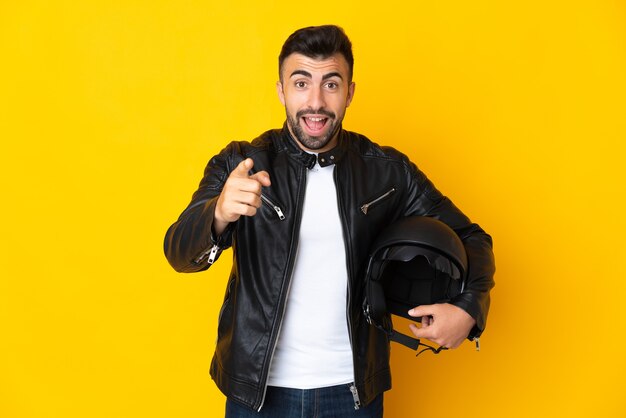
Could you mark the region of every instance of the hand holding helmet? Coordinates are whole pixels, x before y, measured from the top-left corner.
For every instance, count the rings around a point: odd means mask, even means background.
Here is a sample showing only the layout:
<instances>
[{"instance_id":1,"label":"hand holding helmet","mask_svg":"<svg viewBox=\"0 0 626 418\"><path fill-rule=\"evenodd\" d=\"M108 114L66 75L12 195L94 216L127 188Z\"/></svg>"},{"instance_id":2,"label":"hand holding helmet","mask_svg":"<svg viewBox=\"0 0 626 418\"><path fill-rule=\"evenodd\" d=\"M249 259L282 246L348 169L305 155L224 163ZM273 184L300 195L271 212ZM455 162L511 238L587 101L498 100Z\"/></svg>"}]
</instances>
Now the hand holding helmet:
<instances>
[{"instance_id":1,"label":"hand holding helmet","mask_svg":"<svg viewBox=\"0 0 626 418\"><path fill-rule=\"evenodd\" d=\"M430 305L422 305L410 310L408 314L414 317L421 317L421 328L412 323L408 325L414 335L418 338L424 338L434 342L440 346L452 349L457 348L467 337L476 322L466 311L454 305L447 303L441 303Z\"/></svg>"},{"instance_id":2,"label":"hand holding helmet","mask_svg":"<svg viewBox=\"0 0 626 418\"><path fill-rule=\"evenodd\" d=\"M463 292L467 268L467 257L464 246L457 234L448 226L435 218L413 216L400 219L385 229L375 241L370 253L365 279L366 292L363 307L367 320L387 334L389 339L415 350L422 344L419 340L395 331L389 313L422 322L421 328L411 323L410 328L415 337L428 339L440 345L440 349L429 348L437 353L443 348L457 348L469 334L476 320L462 309L447 302Z\"/></svg>"}]
</instances>

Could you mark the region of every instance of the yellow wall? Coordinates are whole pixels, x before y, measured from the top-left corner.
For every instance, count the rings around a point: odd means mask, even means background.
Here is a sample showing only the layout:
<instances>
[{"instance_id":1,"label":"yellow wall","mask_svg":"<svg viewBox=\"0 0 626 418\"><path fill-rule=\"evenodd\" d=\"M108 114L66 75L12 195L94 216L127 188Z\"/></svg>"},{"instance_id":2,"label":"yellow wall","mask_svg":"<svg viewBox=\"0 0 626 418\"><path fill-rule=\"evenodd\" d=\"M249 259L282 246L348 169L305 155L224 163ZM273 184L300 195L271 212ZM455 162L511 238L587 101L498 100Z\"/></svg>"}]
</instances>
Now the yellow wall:
<instances>
[{"instance_id":1,"label":"yellow wall","mask_svg":"<svg viewBox=\"0 0 626 418\"><path fill-rule=\"evenodd\" d=\"M417 357L403 347L393 347L394 389L386 398L387 417L621 417L626 416L624 336L625 250L624 143L626 136L626 7L622 1L494 1L318 2L136 1L4 1L0 6L0 216L0 417L220 417L224 401L207 374L216 334L216 320L229 266L228 253L211 272L185 276L172 272L162 254L162 235L188 202L209 157L233 139L250 139L265 129L281 126L285 114L274 94L277 55L284 39L296 28L313 24L336 23L344 27L354 43L356 95L344 125L404 151L468 214L494 236L498 268L491 315L479 354L467 343L457 351Z\"/></svg>"}]
</instances>

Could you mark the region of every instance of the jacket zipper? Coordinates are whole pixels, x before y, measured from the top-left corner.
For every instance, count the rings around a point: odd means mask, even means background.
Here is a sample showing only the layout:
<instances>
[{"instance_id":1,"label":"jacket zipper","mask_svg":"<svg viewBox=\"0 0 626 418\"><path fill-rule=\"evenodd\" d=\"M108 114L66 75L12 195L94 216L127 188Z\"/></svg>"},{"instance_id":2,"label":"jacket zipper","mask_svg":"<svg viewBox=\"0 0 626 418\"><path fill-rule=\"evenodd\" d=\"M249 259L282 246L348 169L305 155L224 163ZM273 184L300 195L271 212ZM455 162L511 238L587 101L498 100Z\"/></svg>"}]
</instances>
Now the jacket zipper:
<instances>
[{"instance_id":1,"label":"jacket zipper","mask_svg":"<svg viewBox=\"0 0 626 418\"><path fill-rule=\"evenodd\" d=\"M268 384L269 371L273 357L275 352L283 321L287 298L291 287L293 270L295 262L295 255L298 249L298 241L301 218L302 208L304 200L303 191L306 190L306 168L303 167L304 180L300 186L298 193L294 222L294 226L292 230L290 252L288 256L289 263L284 280L287 280L287 288L280 306L280 314L278 328L272 345L271 354L264 373L263 391L259 407L256 409L258 413L262 409L266 395ZM275 210L281 220L284 220L284 214L282 219L281 217L282 211L268 199L262 195L262 200L268 204Z\"/></svg>"},{"instance_id":2,"label":"jacket zipper","mask_svg":"<svg viewBox=\"0 0 626 418\"><path fill-rule=\"evenodd\" d=\"M392 188L380 196L373 200L367 203L363 204L360 208L362 212L366 215L367 215L369 208L384 199L385 199L395 192L396 190L393 186Z\"/></svg>"},{"instance_id":3,"label":"jacket zipper","mask_svg":"<svg viewBox=\"0 0 626 418\"><path fill-rule=\"evenodd\" d=\"M268 363L267 372L265 379L265 381L263 393L259 407L256 412L260 412L263 407L268 385L269 371L277 345L278 339L281 333L284 314L284 308L283 308L282 315L279 322L278 326L278 330L276 336L271 352L270 359ZM289 294L292 282L290 278L285 296L285 300L284 305L286 307L286 299Z\"/></svg>"},{"instance_id":4,"label":"jacket zipper","mask_svg":"<svg viewBox=\"0 0 626 418\"><path fill-rule=\"evenodd\" d=\"M194 263L199 264L208 256L207 261L209 265L212 265L215 261L215 260L220 248L218 244L214 243L211 247L208 248L204 251L197 257L194 259Z\"/></svg>"},{"instance_id":5,"label":"jacket zipper","mask_svg":"<svg viewBox=\"0 0 626 418\"><path fill-rule=\"evenodd\" d=\"M275 211L281 221L286 219L285 218L284 213L280 207L274 203L266 196L262 194L261 193L261 197L262 201Z\"/></svg>"},{"instance_id":6,"label":"jacket zipper","mask_svg":"<svg viewBox=\"0 0 626 418\"><path fill-rule=\"evenodd\" d=\"M360 400L357 389L354 383L352 383L349 388L352 394L354 402L354 409L357 410L360 408Z\"/></svg>"},{"instance_id":7,"label":"jacket zipper","mask_svg":"<svg viewBox=\"0 0 626 418\"><path fill-rule=\"evenodd\" d=\"M348 227L344 213L344 209L340 191L337 172L338 168L336 163L333 175L337 196L338 208L343 231L344 240L344 244L346 248L346 264L348 277L347 290L346 316L348 328L349 339L352 353L353 373L354 381L350 387L354 402L354 407L357 411L360 407L360 400L356 384L357 380L357 372L354 345L353 340L353 331L352 322L350 318L351 308L351 277L352 279L351 264L352 256L350 242L350 238L348 232Z\"/></svg>"},{"instance_id":8,"label":"jacket zipper","mask_svg":"<svg viewBox=\"0 0 626 418\"><path fill-rule=\"evenodd\" d=\"M222 234L216 238L211 234L211 246L207 248L198 255L193 261L196 264L200 264L206 257L208 265L212 265L215 261L217 257L222 249ZM230 225L225 228L230 228L232 224L228 224ZM224 234L225 232L221 233Z\"/></svg>"}]
</instances>

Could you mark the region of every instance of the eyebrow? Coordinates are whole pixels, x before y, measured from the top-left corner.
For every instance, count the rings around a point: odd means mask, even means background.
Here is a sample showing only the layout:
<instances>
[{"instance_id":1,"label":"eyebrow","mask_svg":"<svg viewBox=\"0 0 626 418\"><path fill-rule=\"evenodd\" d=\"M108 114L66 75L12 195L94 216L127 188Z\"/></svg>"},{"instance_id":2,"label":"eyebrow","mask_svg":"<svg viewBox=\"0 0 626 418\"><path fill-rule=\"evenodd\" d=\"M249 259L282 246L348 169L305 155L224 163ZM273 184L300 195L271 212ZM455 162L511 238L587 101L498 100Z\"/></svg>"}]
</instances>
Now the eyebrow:
<instances>
[{"instance_id":1,"label":"eyebrow","mask_svg":"<svg viewBox=\"0 0 626 418\"><path fill-rule=\"evenodd\" d=\"M337 77L343 80L343 78L339 72L330 72L332 73L325 74L322 78L322 80L326 80L333 77Z\"/></svg>"},{"instance_id":2,"label":"eyebrow","mask_svg":"<svg viewBox=\"0 0 626 418\"><path fill-rule=\"evenodd\" d=\"M302 75L309 78L312 78L312 74L307 71L303 70L296 70L291 73L290 77L292 77L296 75ZM333 72L325 74L322 78L322 80L326 80L333 77L337 77L343 80L343 79L342 75L338 72Z\"/></svg>"},{"instance_id":3,"label":"eyebrow","mask_svg":"<svg viewBox=\"0 0 626 418\"><path fill-rule=\"evenodd\" d=\"M302 75L309 78L312 78L312 74L304 70L296 70L291 73L290 77L292 77L296 75Z\"/></svg>"}]
</instances>

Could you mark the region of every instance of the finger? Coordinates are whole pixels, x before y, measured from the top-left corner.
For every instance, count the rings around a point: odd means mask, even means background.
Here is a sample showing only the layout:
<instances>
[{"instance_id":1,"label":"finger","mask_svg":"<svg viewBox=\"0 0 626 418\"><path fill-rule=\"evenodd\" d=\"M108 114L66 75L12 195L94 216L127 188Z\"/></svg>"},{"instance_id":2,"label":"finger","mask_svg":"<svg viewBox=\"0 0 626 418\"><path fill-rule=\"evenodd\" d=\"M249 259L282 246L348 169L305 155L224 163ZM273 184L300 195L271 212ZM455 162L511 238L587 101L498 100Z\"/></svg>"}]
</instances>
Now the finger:
<instances>
[{"instance_id":1,"label":"finger","mask_svg":"<svg viewBox=\"0 0 626 418\"><path fill-rule=\"evenodd\" d=\"M256 208L247 204L234 201L233 201L222 204L222 205L218 204L215 211L215 219L221 222L228 223L237 221L241 215L250 216L256 213Z\"/></svg>"},{"instance_id":2,"label":"finger","mask_svg":"<svg viewBox=\"0 0 626 418\"><path fill-rule=\"evenodd\" d=\"M244 192L251 193L257 195L261 195L262 184L258 181L256 179L235 177L236 178L229 178L228 182L228 187L230 191L237 192Z\"/></svg>"},{"instance_id":3,"label":"finger","mask_svg":"<svg viewBox=\"0 0 626 418\"><path fill-rule=\"evenodd\" d=\"M260 171L250 176L250 179L253 179L259 182L263 186L268 187L272 184L271 183L269 175L266 171Z\"/></svg>"},{"instance_id":4,"label":"finger","mask_svg":"<svg viewBox=\"0 0 626 418\"><path fill-rule=\"evenodd\" d=\"M419 306L414 308L408 311L409 316L417 317L430 316L434 315L434 306L436 305L421 305Z\"/></svg>"},{"instance_id":5,"label":"finger","mask_svg":"<svg viewBox=\"0 0 626 418\"><path fill-rule=\"evenodd\" d=\"M256 214L256 209L261 207L261 192L262 186L260 182L256 180L248 178L247 170L244 178L242 174L245 169L253 163L250 158L241 162L228 178L216 205L215 216L218 221L225 222L235 222L241 215L252 216Z\"/></svg>"},{"instance_id":6,"label":"finger","mask_svg":"<svg viewBox=\"0 0 626 418\"><path fill-rule=\"evenodd\" d=\"M235 201L239 203L255 207L256 208L260 208L262 204L262 201L260 197L260 192L259 194L248 192L242 192L244 193L239 193Z\"/></svg>"},{"instance_id":7,"label":"finger","mask_svg":"<svg viewBox=\"0 0 626 418\"><path fill-rule=\"evenodd\" d=\"M251 205L259 208L261 204L261 184L254 180L244 179L233 179L229 187L222 192L223 200L223 205L227 207L231 204L241 203Z\"/></svg>"},{"instance_id":8,"label":"finger","mask_svg":"<svg viewBox=\"0 0 626 418\"><path fill-rule=\"evenodd\" d=\"M432 334L429 328L430 327L416 327L418 326L410 322L409 327L409 328L416 338L423 338L430 339L432 338Z\"/></svg>"},{"instance_id":9,"label":"finger","mask_svg":"<svg viewBox=\"0 0 626 418\"><path fill-rule=\"evenodd\" d=\"M243 178L248 178L249 176L249 172L255 164L251 158L246 158L238 164L236 168L234 169L230 175L231 176Z\"/></svg>"},{"instance_id":10,"label":"finger","mask_svg":"<svg viewBox=\"0 0 626 418\"><path fill-rule=\"evenodd\" d=\"M236 203L238 204L233 204L232 209L233 213L236 213L237 215L244 216L252 216L256 215L257 211L257 207L252 206L244 203Z\"/></svg>"}]
</instances>

